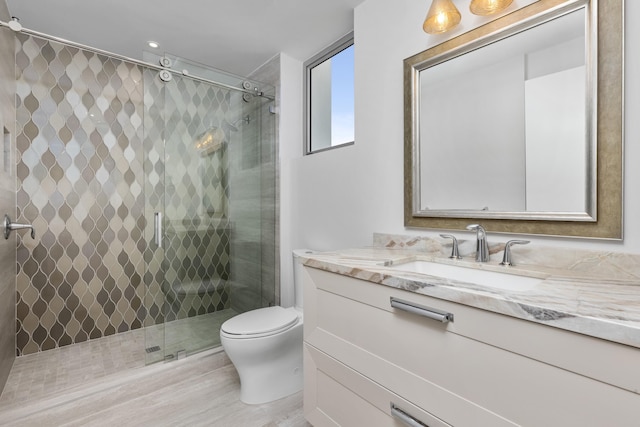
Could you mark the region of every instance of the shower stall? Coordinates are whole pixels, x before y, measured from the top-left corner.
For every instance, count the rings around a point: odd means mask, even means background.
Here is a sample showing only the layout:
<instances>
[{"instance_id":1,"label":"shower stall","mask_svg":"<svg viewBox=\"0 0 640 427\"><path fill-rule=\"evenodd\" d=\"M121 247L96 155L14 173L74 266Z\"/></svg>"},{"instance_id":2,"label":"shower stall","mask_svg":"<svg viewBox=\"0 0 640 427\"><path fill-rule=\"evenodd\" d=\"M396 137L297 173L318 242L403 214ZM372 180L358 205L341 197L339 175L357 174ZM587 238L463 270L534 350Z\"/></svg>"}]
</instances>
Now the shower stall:
<instances>
[{"instance_id":1,"label":"shower stall","mask_svg":"<svg viewBox=\"0 0 640 427\"><path fill-rule=\"evenodd\" d=\"M143 63L56 39L21 33L16 36L16 141L17 221L35 225L37 239L18 236L17 315L17 355L24 355L143 328L146 363L168 360L219 346L219 326L227 318L244 311L277 303L276 232L276 155L274 86L228 74L173 56L147 54Z\"/></svg>"}]
</instances>

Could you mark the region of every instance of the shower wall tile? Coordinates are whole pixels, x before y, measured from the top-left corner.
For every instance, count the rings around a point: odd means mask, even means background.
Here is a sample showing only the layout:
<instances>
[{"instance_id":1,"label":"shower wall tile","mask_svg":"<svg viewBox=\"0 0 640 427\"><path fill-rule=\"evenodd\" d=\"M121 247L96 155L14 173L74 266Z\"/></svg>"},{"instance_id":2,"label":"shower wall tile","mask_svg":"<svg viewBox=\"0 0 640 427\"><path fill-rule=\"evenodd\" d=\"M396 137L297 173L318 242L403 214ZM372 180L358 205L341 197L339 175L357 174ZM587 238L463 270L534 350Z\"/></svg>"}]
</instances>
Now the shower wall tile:
<instances>
[{"instance_id":1,"label":"shower wall tile","mask_svg":"<svg viewBox=\"0 0 640 427\"><path fill-rule=\"evenodd\" d=\"M264 250L274 251L273 241L263 249L261 218L264 213L261 192L262 180L270 178L260 171L265 167L263 147L269 147L270 153L275 153L276 142L273 131L275 125L273 115L269 115L267 131L262 130L265 125L263 112L266 108L265 98L250 97L245 101L241 93L230 91L225 93L224 102L219 99L209 107L215 114L204 115L205 110L194 115L192 106L187 112L181 112L191 124L183 127L179 135L186 135L192 139L212 126L221 128L225 136L223 163L222 185L225 190L225 206L222 212L223 218L227 218L226 233L229 239L229 251L228 278L226 282L226 302L239 311L274 304L274 266L264 267L264 259L270 259L273 254L265 254ZM168 55L176 68L187 69L192 74L240 87L246 79L235 77ZM174 95L165 95L166 102L177 106L177 91L171 91ZM194 87L180 86L180 90L192 97ZM270 269L271 273L266 273L267 279L263 289L261 273ZM186 140L177 145L188 151L190 141ZM160 58L150 55L145 59L155 62ZM264 90L264 84L256 81L251 83ZM213 98L198 94L198 100ZM180 82L183 77L173 78ZM278 157L273 154L272 162ZM222 221L218 227L225 227ZM206 176L212 176L207 171ZM167 141L174 139L170 136Z\"/></svg>"},{"instance_id":2,"label":"shower wall tile","mask_svg":"<svg viewBox=\"0 0 640 427\"><path fill-rule=\"evenodd\" d=\"M15 75L14 33L6 29L1 29L0 34L0 90L0 148L0 217L6 213L13 219L16 213L15 202ZM15 335L16 271L16 236L14 232L8 240L0 239L0 391L1 392L6 382L15 359L15 353L16 339ZM0 5L0 20L7 22L10 18L6 2L2 1Z\"/></svg>"},{"instance_id":3,"label":"shower wall tile","mask_svg":"<svg viewBox=\"0 0 640 427\"><path fill-rule=\"evenodd\" d=\"M247 105L239 94L176 75L171 82L162 82L155 72L111 58L22 35L16 42L17 188L17 221L33 223L37 233L35 241L21 235L17 241L17 354L28 354L142 327L230 308L232 299L233 247L237 243L239 281L250 284L255 306L274 303L274 267L261 268L261 253L274 247L265 245L261 209L274 206L262 200L265 137L273 144L273 125L266 135L240 125L250 113L255 127L264 120L256 104ZM204 134L221 131L225 141L215 151L199 152L194 143ZM164 246L155 246L152 219L155 212L164 212ZM233 219L231 180L242 186L245 177L252 178L253 189L235 191L237 220ZM275 157L269 153L268 174L272 174ZM274 215L266 221L272 228Z\"/></svg>"},{"instance_id":4,"label":"shower wall tile","mask_svg":"<svg viewBox=\"0 0 640 427\"><path fill-rule=\"evenodd\" d=\"M143 143L145 155L144 159L145 183L145 218L154 218L155 212L163 212L165 203L164 168L164 141L163 132L165 124L163 111L165 103L165 86L156 77L156 73L149 70L143 70L144 88L144 126L145 131ZM162 286L163 276L164 249L155 245L154 240L154 228L147 226L144 232L145 241L150 242L144 252L144 257L147 268L144 278L147 289L145 295L145 300L146 313L143 326L147 327L163 323L165 318L164 313L165 300Z\"/></svg>"},{"instance_id":5,"label":"shower wall tile","mask_svg":"<svg viewBox=\"0 0 640 427\"><path fill-rule=\"evenodd\" d=\"M148 286L146 301L149 312L145 324L155 324L213 312L229 308L229 297L227 283L229 276L229 223L228 204L229 196L227 140L216 150L209 152L199 150L196 145L200 138L217 129L221 130L225 136L229 133L231 117L236 114L231 107L229 91L179 76L168 82L162 82L152 70L145 72L145 152L150 153L145 159L147 203L147 217L152 217L154 212L164 212L165 241L161 248L150 243L144 257L150 263L145 280ZM153 234L151 230L147 235L148 242L153 240Z\"/></svg>"},{"instance_id":6,"label":"shower wall tile","mask_svg":"<svg viewBox=\"0 0 640 427\"><path fill-rule=\"evenodd\" d=\"M143 145L143 86L141 69L132 64L22 34L16 41L17 119L17 221L34 224L36 231L35 241L25 234L18 237L17 274L17 353L23 355L130 330L142 327L144 317L144 252L146 245L143 233L146 226L144 214Z\"/></svg>"}]
</instances>

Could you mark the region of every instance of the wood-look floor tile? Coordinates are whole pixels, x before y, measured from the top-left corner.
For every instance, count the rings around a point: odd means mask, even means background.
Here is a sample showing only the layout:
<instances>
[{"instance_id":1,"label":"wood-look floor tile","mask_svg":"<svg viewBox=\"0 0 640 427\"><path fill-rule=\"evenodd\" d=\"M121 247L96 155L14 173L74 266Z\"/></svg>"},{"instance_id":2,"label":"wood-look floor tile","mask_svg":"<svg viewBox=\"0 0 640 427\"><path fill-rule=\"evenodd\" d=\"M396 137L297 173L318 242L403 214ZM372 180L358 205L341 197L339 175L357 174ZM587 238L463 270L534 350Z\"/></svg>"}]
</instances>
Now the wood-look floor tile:
<instances>
[{"instance_id":1,"label":"wood-look floor tile","mask_svg":"<svg viewBox=\"0 0 640 427\"><path fill-rule=\"evenodd\" d=\"M119 426L155 426L288 427L310 426L302 416L302 392L265 405L246 405L239 400L240 383L236 372L223 352L210 351L172 362L126 368L117 373L106 373L104 363L95 359L95 349L100 347L84 347L76 352L68 351L49 359L29 359L16 366L11 390L5 390L0 401L0 426ZM71 367L81 363L85 370L60 369L60 365L66 366Z\"/></svg>"}]
</instances>

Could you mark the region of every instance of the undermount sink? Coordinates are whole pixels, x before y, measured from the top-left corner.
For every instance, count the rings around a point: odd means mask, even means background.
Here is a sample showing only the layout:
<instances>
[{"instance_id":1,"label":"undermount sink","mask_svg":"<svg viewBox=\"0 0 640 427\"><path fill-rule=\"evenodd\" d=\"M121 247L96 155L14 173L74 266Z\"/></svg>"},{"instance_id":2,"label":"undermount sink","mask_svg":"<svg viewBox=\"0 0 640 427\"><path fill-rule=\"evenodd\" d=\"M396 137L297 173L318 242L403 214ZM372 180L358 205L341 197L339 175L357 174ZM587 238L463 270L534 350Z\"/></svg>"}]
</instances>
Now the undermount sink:
<instances>
[{"instance_id":1,"label":"undermount sink","mask_svg":"<svg viewBox=\"0 0 640 427\"><path fill-rule=\"evenodd\" d=\"M493 271L470 268L465 267L426 261L411 261L409 262L388 266L395 270L422 274L489 287L493 288L517 291L533 290L543 279Z\"/></svg>"}]
</instances>

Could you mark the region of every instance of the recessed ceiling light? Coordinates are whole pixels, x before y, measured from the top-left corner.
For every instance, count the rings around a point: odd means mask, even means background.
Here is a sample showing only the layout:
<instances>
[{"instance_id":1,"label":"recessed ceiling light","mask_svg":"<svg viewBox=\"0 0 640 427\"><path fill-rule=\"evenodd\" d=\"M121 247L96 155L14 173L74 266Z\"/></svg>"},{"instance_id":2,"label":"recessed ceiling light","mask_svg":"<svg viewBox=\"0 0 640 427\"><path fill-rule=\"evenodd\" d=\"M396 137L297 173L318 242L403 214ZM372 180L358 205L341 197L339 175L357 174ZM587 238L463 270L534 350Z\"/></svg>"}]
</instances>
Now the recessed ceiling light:
<instances>
[{"instance_id":1,"label":"recessed ceiling light","mask_svg":"<svg viewBox=\"0 0 640 427\"><path fill-rule=\"evenodd\" d=\"M148 46L155 49L159 47L159 43L158 43L154 41L148 41Z\"/></svg>"}]
</instances>

